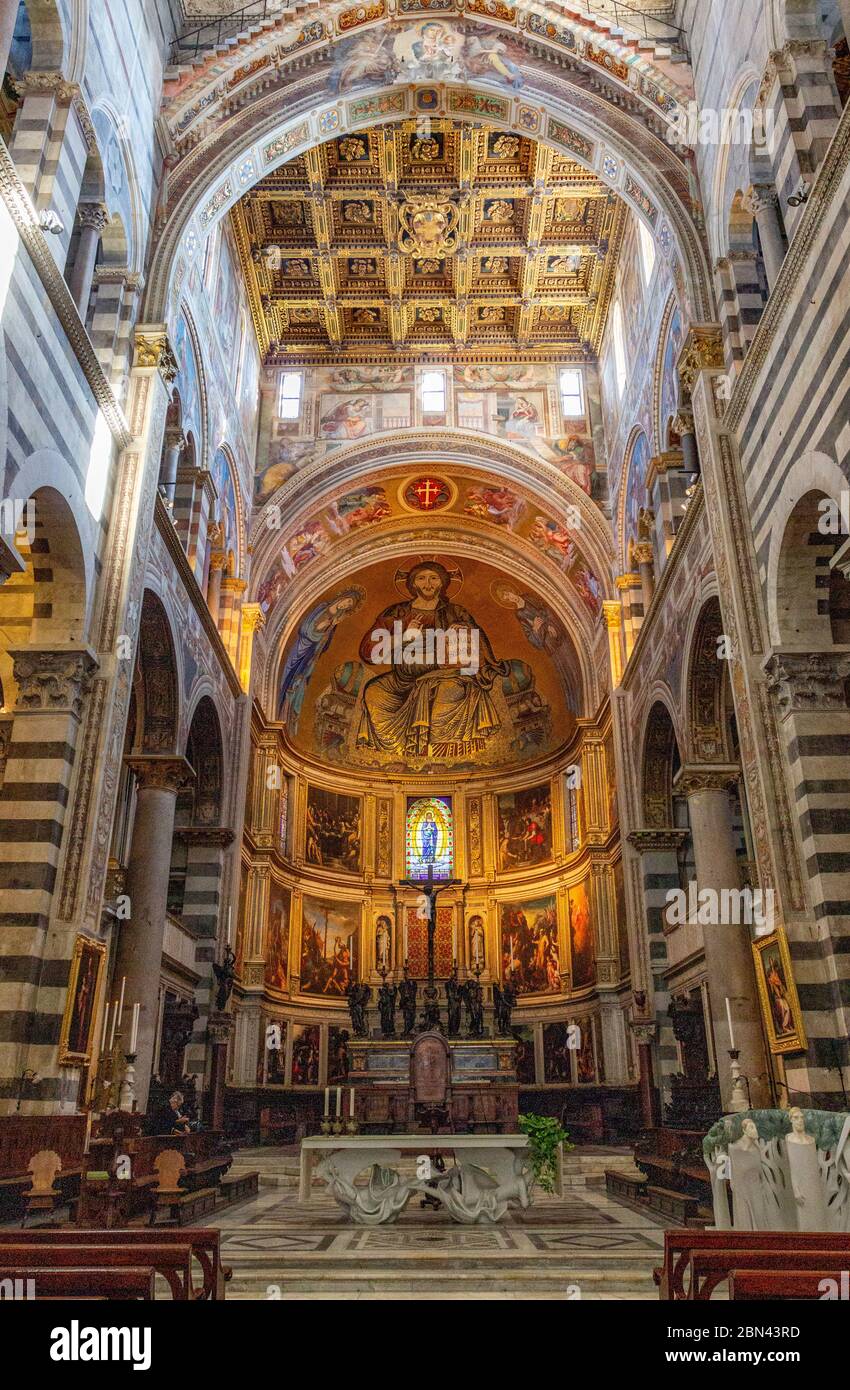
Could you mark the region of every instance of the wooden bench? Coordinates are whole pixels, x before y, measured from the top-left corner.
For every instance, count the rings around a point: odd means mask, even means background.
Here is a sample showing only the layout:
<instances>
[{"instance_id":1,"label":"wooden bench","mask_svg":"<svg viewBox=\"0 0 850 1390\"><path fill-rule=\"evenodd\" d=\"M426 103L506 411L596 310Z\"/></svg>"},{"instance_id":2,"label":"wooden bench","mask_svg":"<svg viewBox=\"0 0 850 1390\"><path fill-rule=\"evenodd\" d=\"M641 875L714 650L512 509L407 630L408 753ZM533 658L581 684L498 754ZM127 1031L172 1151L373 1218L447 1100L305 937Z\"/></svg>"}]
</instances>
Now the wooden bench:
<instances>
[{"instance_id":1,"label":"wooden bench","mask_svg":"<svg viewBox=\"0 0 850 1390\"><path fill-rule=\"evenodd\" d=\"M685 1300L691 1296L685 1282L691 1252L698 1250L771 1250L783 1255L796 1250L802 1251L822 1249L833 1251L843 1251L850 1261L850 1233L786 1232L759 1232L706 1229L672 1229L664 1232L664 1264L653 1271L653 1276L659 1287L659 1295L662 1300Z\"/></svg>"},{"instance_id":2,"label":"wooden bench","mask_svg":"<svg viewBox=\"0 0 850 1390\"><path fill-rule=\"evenodd\" d=\"M173 1209L175 1213L178 1226L190 1225L194 1219L215 1211L217 1200L217 1189L213 1187L189 1192L177 1200Z\"/></svg>"},{"instance_id":3,"label":"wooden bench","mask_svg":"<svg viewBox=\"0 0 850 1390\"><path fill-rule=\"evenodd\" d=\"M251 1171L246 1173L230 1174L222 1178L220 1188L222 1195L228 1204L257 1196L259 1183L259 1171Z\"/></svg>"},{"instance_id":4,"label":"wooden bench","mask_svg":"<svg viewBox=\"0 0 850 1390\"><path fill-rule=\"evenodd\" d=\"M187 1250L200 1266L203 1276L202 1285L196 1288L192 1284L192 1297L197 1300L224 1301L225 1284L232 1276L232 1270L220 1263L220 1232L212 1228L185 1228L181 1230L158 1228L154 1234L145 1228L94 1230L65 1226L59 1228L30 1230L23 1234L17 1231L0 1231L0 1260L4 1259L4 1249L7 1245L86 1247L94 1249L117 1246L126 1249L155 1246L159 1248L172 1246Z\"/></svg>"},{"instance_id":5,"label":"wooden bench","mask_svg":"<svg viewBox=\"0 0 850 1390\"><path fill-rule=\"evenodd\" d=\"M650 1209L662 1215L668 1216L683 1223L698 1216L699 1203L696 1198L680 1191L666 1188L653 1184L648 1184L645 1190Z\"/></svg>"},{"instance_id":6,"label":"wooden bench","mask_svg":"<svg viewBox=\"0 0 850 1390\"><path fill-rule=\"evenodd\" d=\"M647 1179L645 1175L630 1175L618 1170L605 1169L606 1190L609 1195L640 1203L645 1205L647 1198Z\"/></svg>"},{"instance_id":7,"label":"wooden bench","mask_svg":"<svg viewBox=\"0 0 850 1390\"><path fill-rule=\"evenodd\" d=\"M156 1271L151 1266L127 1267L123 1268L82 1266L57 1269L53 1268L23 1269L17 1264L13 1267L0 1266L0 1280L33 1279L35 1294L34 1301L53 1300L81 1300L88 1301L93 1299L154 1301Z\"/></svg>"},{"instance_id":8,"label":"wooden bench","mask_svg":"<svg viewBox=\"0 0 850 1390\"><path fill-rule=\"evenodd\" d=\"M191 1253L188 1247L156 1245L152 1239L149 1244L124 1247L110 1244L92 1244L88 1245L48 1243L3 1244L2 1257L9 1267L15 1269L20 1277L27 1271L94 1268L150 1268L166 1280L174 1300L184 1301L190 1297L191 1285Z\"/></svg>"},{"instance_id":9,"label":"wooden bench","mask_svg":"<svg viewBox=\"0 0 850 1390\"><path fill-rule=\"evenodd\" d=\"M766 1301L787 1300L823 1300L828 1296L822 1286L825 1280L835 1281L835 1271L823 1270L799 1271L768 1271L740 1270L736 1269L729 1275L729 1297L731 1301L760 1300Z\"/></svg>"},{"instance_id":10,"label":"wooden bench","mask_svg":"<svg viewBox=\"0 0 850 1390\"><path fill-rule=\"evenodd\" d=\"M787 1272L826 1271L826 1276L839 1274L848 1267L847 1250L832 1251L821 1249L803 1251L789 1247L784 1253L769 1249L757 1250L749 1249L705 1251L697 1250L692 1253L689 1260L690 1278L689 1299L697 1301L707 1301L719 1286L728 1280L733 1271L740 1269L752 1272L765 1271Z\"/></svg>"}]
</instances>

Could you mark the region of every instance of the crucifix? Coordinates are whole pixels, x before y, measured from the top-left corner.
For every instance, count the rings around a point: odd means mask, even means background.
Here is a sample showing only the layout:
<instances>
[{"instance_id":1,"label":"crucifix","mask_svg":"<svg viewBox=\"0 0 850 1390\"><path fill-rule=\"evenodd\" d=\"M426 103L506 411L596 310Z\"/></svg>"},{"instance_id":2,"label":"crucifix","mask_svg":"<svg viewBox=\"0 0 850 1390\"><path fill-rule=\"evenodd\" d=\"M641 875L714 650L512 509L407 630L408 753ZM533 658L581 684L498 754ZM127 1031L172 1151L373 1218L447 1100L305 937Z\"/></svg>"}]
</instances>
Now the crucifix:
<instances>
[{"instance_id":1,"label":"crucifix","mask_svg":"<svg viewBox=\"0 0 850 1390\"><path fill-rule=\"evenodd\" d=\"M436 920L436 902L438 894L445 889L458 885L461 880L449 879L438 883L434 882L433 863L429 863L427 877L423 880L406 879L401 881L401 885L415 889L426 902L423 906L427 921L428 957L428 981L424 990L425 1004L425 1016L429 1026L439 1026L438 990L435 984L435 944Z\"/></svg>"}]
</instances>

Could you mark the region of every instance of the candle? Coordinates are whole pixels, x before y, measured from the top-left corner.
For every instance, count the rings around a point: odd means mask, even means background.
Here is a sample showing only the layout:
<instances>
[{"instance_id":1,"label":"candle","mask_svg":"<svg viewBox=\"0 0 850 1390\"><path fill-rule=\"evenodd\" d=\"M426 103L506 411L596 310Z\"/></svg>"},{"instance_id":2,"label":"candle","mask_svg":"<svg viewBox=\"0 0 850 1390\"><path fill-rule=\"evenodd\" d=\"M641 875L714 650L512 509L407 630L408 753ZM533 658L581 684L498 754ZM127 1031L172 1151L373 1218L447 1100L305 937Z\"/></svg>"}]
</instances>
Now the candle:
<instances>
[{"instance_id":1,"label":"candle","mask_svg":"<svg viewBox=\"0 0 850 1390\"><path fill-rule=\"evenodd\" d=\"M126 980L126 975L122 979L119 1005L118 1010L118 1026L121 1027L123 1014Z\"/></svg>"},{"instance_id":2,"label":"candle","mask_svg":"<svg viewBox=\"0 0 850 1390\"><path fill-rule=\"evenodd\" d=\"M730 1050L735 1050L735 1044L731 1012L729 996L725 1000L730 1040Z\"/></svg>"},{"instance_id":3,"label":"candle","mask_svg":"<svg viewBox=\"0 0 850 1390\"><path fill-rule=\"evenodd\" d=\"M113 1012L109 1042L109 1053L113 1049L117 1024L118 1018L118 1003L117 1000L113 1002Z\"/></svg>"},{"instance_id":4,"label":"candle","mask_svg":"<svg viewBox=\"0 0 850 1390\"><path fill-rule=\"evenodd\" d=\"M326 1086L324 1094L324 1115L327 1119L329 1115L330 1097L330 1089Z\"/></svg>"},{"instance_id":5,"label":"candle","mask_svg":"<svg viewBox=\"0 0 850 1390\"><path fill-rule=\"evenodd\" d=\"M137 1050L138 1031L140 1011L140 1001L133 1004L133 1010L129 1054L135 1054Z\"/></svg>"},{"instance_id":6,"label":"candle","mask_svg":"<svg viewBox=\"0 0 850 1390\"><path fill-rule=\"evenodd\" d=\"M340 1119L342 1114L341 1107L341 1086L337 1086L336 1091L336 1118Z\"/></svg>"},{"instance_id":7,"label":"candle","mask_svg":"<svg viewBox=\"0 0 850 1390\"><path fill-rule=\"evenodd\" d=\"M355 1112L355 1094L354 1089L352 1086L350 1089L350 1111L349 1109L350 1118L353 1119Z\"/></svg>"},{"instance_id":8,"label":"candle","mask_svg":"<svg viewBox=\"0 0 850 1390\"><path fill-rule=\"evenodd\" d=\"M107 1003L104 1015L104 1021L102 1035L101 1046L100 1050L102 1055L106 1051L109 1023L110 1005L108 1001Z\"/></svg>"},{"instance_id":9,"label":"candle","mask_svg":"<svg viewBox=\"0 0 850 1390\"><path fill-rule=\"evenodd\" d=\"M90 1150L90 1146L92 1123L92 1112L90 1107L87 1112L85 1137L84 1146L84 1154L88 1154Z\"/></svg>"}]
</instances>

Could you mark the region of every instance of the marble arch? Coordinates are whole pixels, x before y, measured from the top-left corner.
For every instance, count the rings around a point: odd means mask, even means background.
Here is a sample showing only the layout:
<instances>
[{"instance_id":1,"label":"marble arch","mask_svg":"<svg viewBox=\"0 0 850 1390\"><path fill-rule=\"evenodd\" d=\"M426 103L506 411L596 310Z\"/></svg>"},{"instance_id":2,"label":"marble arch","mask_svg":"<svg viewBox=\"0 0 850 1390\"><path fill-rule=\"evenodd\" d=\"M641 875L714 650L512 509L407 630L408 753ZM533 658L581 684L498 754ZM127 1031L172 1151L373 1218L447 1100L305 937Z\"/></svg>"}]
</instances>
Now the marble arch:
<instances>
[{"instance_id":1,"label":"marble arch","mask_svg":"<svg viewBox=\"0 0 850 1390\"><path fill-rule=\"evenodd\" d=\"M782 495L777 498L766 566L765 583L770 640L775 645L788 643L781 606L781 578L782 558L789 545L789 525L801 501L809 494L819 494L824 498L829 498L842 511L843 527L846 532L846 515L847 479L836 461L824 452L807 451L787 473ZM823 541L828 542L831 537L825 536Z\"/></svg>"},{"instance_id":2,"label":"marble arch","mask_svg":"<svg viewBox=\"0 0 850 1390\"><path fill-rule=\"evenodd\" d=\"M320 40L288 71L284 65L291 52L274 48L270 40L234 51L254 76L244 87L226 80L230 58L219 62L205 90L193 89L199 122L186 120L186 88L176 92L163 110L176 148L160 211L161 234L153 251L144 312L149 322L169 320L176 310L183 279L212 227L260 180L280 165L330 137L423 112L521 132L576 160L606 183L650 228L667 255L681 259L689 312L694 321L713 318L714 300L703 237L696 220L688 167L662 135L679 104L668 92L653 102L641 85L647 82L658 95L662 91L636 67L633 88L615 90L604 67L596 67L591 79L571 50L555 55L535 35L534 46L522 45L539 60L522 73L528 79L519 93L473 77L460 86L449 83L370 83L357 88L356 99L331 97L326 89L327 68L317 64L332 40ZM504 27L475 24L475 32L505 35ZM369 33L387 25L383 19L369 26Z\"/></svg>"}]
</instances>

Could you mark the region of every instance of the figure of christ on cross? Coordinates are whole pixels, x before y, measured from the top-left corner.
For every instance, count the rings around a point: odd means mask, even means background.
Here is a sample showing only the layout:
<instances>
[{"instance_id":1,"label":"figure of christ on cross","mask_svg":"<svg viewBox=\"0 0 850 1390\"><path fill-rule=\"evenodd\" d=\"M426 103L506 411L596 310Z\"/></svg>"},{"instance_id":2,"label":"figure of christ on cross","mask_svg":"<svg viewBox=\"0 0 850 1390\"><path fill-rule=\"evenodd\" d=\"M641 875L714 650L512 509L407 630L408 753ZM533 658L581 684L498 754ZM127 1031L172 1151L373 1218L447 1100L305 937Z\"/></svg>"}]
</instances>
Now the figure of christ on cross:
<instances>
[{"instance_id":1,"label":"figure of christ on cross","mask_svg":"<svg viewBox=\"0 0 850 1390\"><path fill-rule=\"evenodd\" d=\"M415 889L421 898L418 907L419 916L425 915L427 919L428 953L428 981L424 991L426 1001L426 1013L430 1005L432 1014L438 997L438 991L435 984L435 936L437 919L436 915L437 897L443 890L458 885L461 880L451 879L434 883L433 864L429 862L427 877L421 880L404 879L399 886Z\"/></svg>"}]
</instances>

